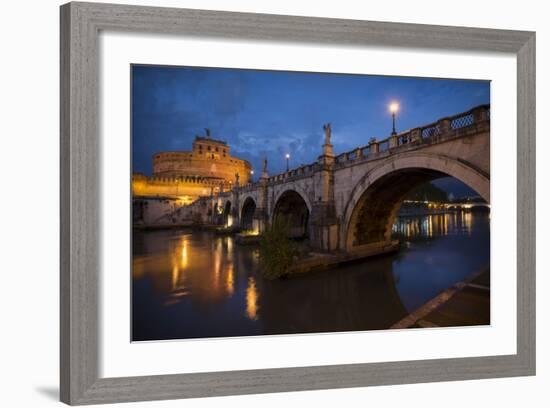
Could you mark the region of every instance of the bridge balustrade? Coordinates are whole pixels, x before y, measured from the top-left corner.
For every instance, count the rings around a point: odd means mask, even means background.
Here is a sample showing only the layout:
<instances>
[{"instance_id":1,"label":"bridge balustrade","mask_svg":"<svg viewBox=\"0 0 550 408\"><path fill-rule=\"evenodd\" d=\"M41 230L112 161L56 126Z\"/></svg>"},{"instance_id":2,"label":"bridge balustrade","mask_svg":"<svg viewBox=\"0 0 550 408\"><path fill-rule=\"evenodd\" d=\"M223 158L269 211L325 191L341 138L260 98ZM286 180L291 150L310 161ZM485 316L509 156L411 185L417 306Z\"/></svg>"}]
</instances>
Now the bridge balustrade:
<instances>
[{"instance_id":1,"label":"bridge balustrade","mask_svg":"<svg viewBox=\"0 0 550 408\"><path fill-rule=\"evenodd\" d=\"M422 140L427 141L428 141L442 134L439 124L436 124L431 126L422 128L421 135Z\"/></svg>"},{"instance_id":2,"label":"bridge balustrade","mask_svg":"<svg viewBox=\"0 0 550 408\"><path fill-rule=\"evenodd\" d=\"M389 139L386 139L379 142L378 141L378 146L379 152L381 152L385 151L389 149Z\"/></svg>"},{"instance_id":3,"label":"bridge balustrade","mask_svg":"<svg viewBox=\"0 0 550 408\"><path fill-rule=\"evenodd\" d=\"M371 142L367 146L359 147L351 151L345 152L340 154L335 157L336 164L341 165L353 161L375 156L379 153L418 143L435 143L440 142L441 138L456 130L465 128L476 125L477 123L490 120L490 105L481 105L470 110L438 121L424 126L405 131L393 137L397 137L397 144L390 144L390 138ZM268 178L268 183L275 183L283 181L291 177L296 177L317 171L318 167L318 163L312 163Z\"/></svg>"},{"instance_id":4,"label":"bridge balustrade","mask_svg":"<svg viewBox=\"0 0 550 408\"><path fill-rule=\"evenodd\" d=\"M451 120L451 129L455 130L456 129L462 128L474 124L474 117L473 113L470 113L464 116L455 117L455 118Z\"/></svg>"}]
</instances>

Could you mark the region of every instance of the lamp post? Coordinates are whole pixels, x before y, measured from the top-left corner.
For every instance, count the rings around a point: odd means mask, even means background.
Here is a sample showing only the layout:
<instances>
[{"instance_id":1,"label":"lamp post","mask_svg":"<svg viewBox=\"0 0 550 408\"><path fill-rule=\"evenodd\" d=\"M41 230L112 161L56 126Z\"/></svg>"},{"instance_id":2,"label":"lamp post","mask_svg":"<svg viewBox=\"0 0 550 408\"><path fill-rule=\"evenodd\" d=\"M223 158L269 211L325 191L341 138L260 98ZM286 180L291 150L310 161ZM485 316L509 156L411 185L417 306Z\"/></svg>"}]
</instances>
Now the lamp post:
<instances>
[{"instance_id":1,"label":"lamp post","mask_svg":"<svg viewBox=\"0 0 550 408\"><path fill-rule=\"evenodd\" d=\"M289 169L289 162L290 154L287 153L285 157L286 157L286 170L288 173Z\"/></svg>"},{"instance_id":2,"label":"lamp post","mask_svg":"<svg viewBox=\"0 0 550 408\"><path fill-rule=\"evenodd\" d=\"M395 121L396 113L397 113L399 109L399 105L397 102L393 102L389 104L389 109L392 115L392 131L391 136L396 135Z\"/></svg>"}]
</instances>

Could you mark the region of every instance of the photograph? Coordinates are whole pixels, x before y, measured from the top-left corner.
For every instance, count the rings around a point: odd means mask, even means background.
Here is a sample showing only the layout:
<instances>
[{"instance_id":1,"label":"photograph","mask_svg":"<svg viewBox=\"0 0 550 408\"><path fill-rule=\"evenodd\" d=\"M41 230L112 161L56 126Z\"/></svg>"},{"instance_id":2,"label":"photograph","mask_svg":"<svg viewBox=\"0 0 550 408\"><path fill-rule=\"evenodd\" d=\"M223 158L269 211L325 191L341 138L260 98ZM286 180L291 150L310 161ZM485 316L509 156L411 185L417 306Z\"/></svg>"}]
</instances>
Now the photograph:
<instances>
[{"instance_id":1,"label":"photograph","mask_svg":"<svg viewBox=\"0 0 550 408\"><path fill-rule=\"evenodd\" d=\"M319 408L403 405L408 408L547 407L550 378L550 328L544 324L550 299L542 293L550 284L550 259L545 256L547 185L544 175L550 172L550 137L535 137L550 105L544 91L550 90L550 26L543 2L531 0L501 5L473 0L442 6L441 1L339 2L220 0L115 0L69 1L5 2L3 25L3 157L3 225L2 364L5 378L0 407L119 406L125 408L216 408L224 404L241 408L315 407Z\"/></svg>"},{"instance_id":2,"label":"photograph","mask_svg":"<svg viewBox=\"0 0 550 408\"><path fill-rule=\"evenodd\" d=\"M131 64L131 82L131 338L132 342L186 339L471 326L490 326L490 94L491 81L350 74Z\"/></svg>"}]
</instances>

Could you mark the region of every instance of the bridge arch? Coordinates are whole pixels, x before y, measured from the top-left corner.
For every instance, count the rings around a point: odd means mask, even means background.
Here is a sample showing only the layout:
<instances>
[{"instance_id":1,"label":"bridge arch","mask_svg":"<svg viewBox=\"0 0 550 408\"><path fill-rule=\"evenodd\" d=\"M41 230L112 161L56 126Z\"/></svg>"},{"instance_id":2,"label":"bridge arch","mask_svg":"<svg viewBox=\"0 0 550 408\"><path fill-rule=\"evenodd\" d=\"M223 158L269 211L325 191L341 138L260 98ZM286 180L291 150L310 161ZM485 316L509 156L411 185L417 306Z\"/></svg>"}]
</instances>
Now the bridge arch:
<instances>
[{"instance_id":1,"label":"bridge arch","mask_svg":"<svg viewBox=\"0 0 550 408\"><path fill-rule=\"evenodd\" d=\"M240 219L240 225L242 229L247 230L253 230L253 219L257 206L256 202L252 196L247 196L243 201L241 208L239 219Z\"/></svg>"},{"instance_id":2,"label":"bridge arch","mask_svg":"<svg viewBox=\"0 0 550 408\"><path fill-rule=\"evenodd\" d=\"M308 195L300 186L295 183L291 183L280 190L276 190L272 201L271 218L273 218L274 209L281 196L287 192L292 191L300 195L304 202L308 210L311 214L312 209L312 205Z\"/></svg>"},{"instance_id":3,"label":"bridge arch","mask_svg":"<svg viewBox=\"0 0 550 408\"><path fill-rule=\"evenodd\" d=\"M287 189L281 192L275 197L271 218L272 222L274 222L280 217L286 220L289 226L289 233L291 238L303 238L309 236L309 220L311 212L311 205L305 195L297 189Z\"/></svg>"},{"instance_id":4,"label":"bridge arch","mask_svg":"<svg viewBox=\"0 0 550 408\"><path fill-rule=\"evenodd\" d=\"M343 218L341 234L341 247L349 251L361 246L391 240L391 229L403 200L407 193L421 184L441 177L450 176L459 180L477 192L485 201L490 202L490 188L489 175L464 162L447 156L424 153L405 153L385 161L367 172L354 187L343 210Z\"/></svg>"}]
</instances>

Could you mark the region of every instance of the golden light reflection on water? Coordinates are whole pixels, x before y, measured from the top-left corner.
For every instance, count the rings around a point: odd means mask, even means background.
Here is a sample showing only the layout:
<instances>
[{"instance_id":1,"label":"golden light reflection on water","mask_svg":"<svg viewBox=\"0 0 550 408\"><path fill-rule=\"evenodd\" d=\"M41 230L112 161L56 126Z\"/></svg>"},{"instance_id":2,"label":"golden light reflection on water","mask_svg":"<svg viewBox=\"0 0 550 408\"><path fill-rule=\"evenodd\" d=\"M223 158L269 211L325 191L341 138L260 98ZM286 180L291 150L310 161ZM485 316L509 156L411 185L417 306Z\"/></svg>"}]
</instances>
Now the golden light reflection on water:
<instances>
[{"instance_id":1,"label":"golden light reflection on water","mask_svg":"<svg viewBox=\"0 0 550 408\"><path fill-rule=\"evenodd\" d=\"M181 240L181 266L184 270L187 267L188 263L188 258L187 241L186 237L183 237Z\"/></svg>"},{"instance_id":2,"label":"golden light reflection on water","mask_svg":"<svg viewBox=\"0 0 550 408\"><path fill-rule=\"evenodd\" d=\"M189 234L185 234L169 240L163 248L158 246L154 239L149 240L144 250L144 255L136 255L133 259L132 275L134 279L150 279L155 294L166 296L162 304L169 306L180 302L187 298L191 301L204 304L217 302L235 296L238 286L237 266L235 265L234 244L231 237L217 237L212 240L198 240ZM240 296L246 297L245 285L242 289ZM259 295L256 289L256 300Z\"/></svg>"},{"instance_id":3,"label":"golden light reflection on water","mask_svg":"<svg viewBox=\"0 0 550 408\"><path fill-rule=\"evenodd\" d=\"M229 264L227 269L226 284L226 289L228 296L232 296L234 292L234 268L233 263Z\"/></svg>"},{"instance_id":4,"label":"golden light reflection on water","mask_svg":"<svg viewBox=\"0 0 550 408\"><path fill-rule=\"evenodd\" d=\"M470 234L471 236L472 224L472 214L468 212L467 213L463 212L462 213L462 221L461 219L462 224L465 228L465 229L469 236Z\"/></svg>"},{"instance_id":5,"label":"golden light reflection on water","mask_svg":"<svg viewBox=\"0 0 550 408\"><path fill-rule=\"evenodd\" d=\"M228 260L232 261L233 257L233 239L228 239L227 242L227 256Z\"/></svg>"},{"instance_id":6,"label":"golden light reflection on water","mask_svg":"<svg viewBox=\"0 0 550 408\"><path fill-rule=\"evenodd\" d=\"M187 296L190 293L186 283L186 272L189 264L188 251L188 245L189 241L187 236L182 236L177 242L173 249L170 257L172 266L171 283L172 281L170 295L165 304L170 305L180 302L180 298Z\"/></svg>"},{"instance_id":7,"label":"golden light reflection on water","mask_svg":"<svg viewBox=\"0 0 550 408\"><path fill-rule=\"evenodd\" d=\"M179 280L179 267L176 265L174 265L172 269L172 288L176 288L178 284Z\"/></svg>"},{"instance_id":8,"label":"golden light reflection on water","mask_svg":"<svg viewBox=\"0 0 550 408\"><path fill-rule=\"evenodd\" d=\"M222 249L221 240L217 240L219 241L215 244L215 249L213 253L214 263L214 278L212 284L213 282L213 290L216 291L219 289L220 283L221 268L222 256Z\"/></svg>"},{"instance_id":9,"label":"golden light reflection on water","mask_svg":"<svg viewBox=\"0 0 550 408\"><path fill-rule=\"evenodd\" d=\"M256 280L252 277L248 277L248 285L246 291L246 314L249 319L254 320L258 320L258 290L256 286Z\"/></svg>"},{"instance_id":10,"label":"golden light reflection on water","mask_svg":"<svg viewBox=\"0 0 550 408\"><path fill-rule=\"evenodd\" d=\"M423 216L403 217L399 218L393 227L393 232L401 235L408 239L409 238L420 236L430 238L437 236L445 236L452 232L454 233L461 232L471 235L473 226L473 213L466 211L457 211L459 212L436 214L432 214Z\"/></svg>"}]
</instances>

